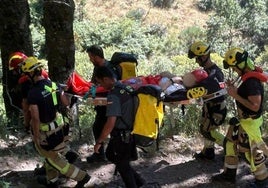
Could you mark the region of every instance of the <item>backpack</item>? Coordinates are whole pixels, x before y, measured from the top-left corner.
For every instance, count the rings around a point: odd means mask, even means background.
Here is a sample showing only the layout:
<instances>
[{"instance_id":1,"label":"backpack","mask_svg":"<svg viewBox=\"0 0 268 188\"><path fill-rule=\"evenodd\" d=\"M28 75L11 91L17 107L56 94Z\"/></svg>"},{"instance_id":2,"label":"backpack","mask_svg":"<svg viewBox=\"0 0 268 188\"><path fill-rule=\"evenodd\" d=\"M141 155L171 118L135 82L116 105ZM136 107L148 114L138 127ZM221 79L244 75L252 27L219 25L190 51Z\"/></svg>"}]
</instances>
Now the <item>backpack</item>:
<instances>
[{"instance_id":1,"label":"backpack","mask_svg":"<svg viewBox=\"0 0 268 188\"><path fill-rule=\"evenodd\" d=\"M135 116L132 133L134 137L137 146L146 147L151 145L155 142L154 141L158 139L159 130L162 125L162 121L164 116L164 113L163 102L161 98L161 88L155 85L145 85L147 86L142 86L135 91L136 95L138 99L138 105L136 111Z\"/></svg>"},{"instance_id":2,"label":"backpack","mask_svg":"<svg viewBox=\"0 0 268 188\"><path fill-rule=\"evenodd\" d=\"M131 133L134 137L135 142L137 146L143 147L147 147L151 145L156 141L157 147L158 150L158 138L159 130L162 125L164 114L163 101L161 97L161 88L156 85L145 85L140 87L136 90L129 90L127 85L125 90L135 97L137 98L137 104L134 105L135 111L134 109L135 115L132 131Z\"/></svg>"},{"instance_id":3,"label":"backpack","mask_svg":"<svg viewBox=\"0 0 268 188\"><path fill-rule=\"evenodd\" d=\"M113 67L113 68L119 77L119 80L123 80L128 79L134 77L136 77L136 68L138 64L136 57L132 54L123 52L115 52L112 56L110 62Z\"/></svg>"}]
</instances>

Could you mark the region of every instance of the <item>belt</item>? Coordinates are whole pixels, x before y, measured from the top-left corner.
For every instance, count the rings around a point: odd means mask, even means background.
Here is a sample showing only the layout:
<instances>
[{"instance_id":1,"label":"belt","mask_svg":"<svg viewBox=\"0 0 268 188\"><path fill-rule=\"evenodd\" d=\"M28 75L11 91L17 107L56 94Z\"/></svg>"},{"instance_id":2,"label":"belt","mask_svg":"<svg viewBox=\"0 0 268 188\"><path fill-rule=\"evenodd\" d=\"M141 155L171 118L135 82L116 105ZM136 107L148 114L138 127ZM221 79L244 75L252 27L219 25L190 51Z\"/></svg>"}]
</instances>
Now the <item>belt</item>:
<instances>
[{"instance_id":1,"label":"belt","mask_svg":"<svg viewBox=\"0 0 268 188\"><path fill-rule=\"evenodd\" d=\"M46 132L54 130L59 127L59 126L56 121L55 121L48 123L44 124L46 123L41 123L40 126L40 130Z\"/></svg>"},{"instance_id":2,"label":"belt","mask_svg":"<svg viewBox=\"0 0 268 188\"><path fill-rule=\"evenodd\" d=\"M61 116L57 116L54 121L47 123L41 123L40 126L40 130L46 132L54 130L58 128L59 127L63 126L64 124L63 118Z\"/></svg>"},{"instance_id":3,"label":"belt","mask_svg":"<svg viewBox=\"0 0 268 188\"><path fill-rule=\"evenodd\" d=\"M131 134L131 130L125 130L115 129L115 131L114 129L110 135L112 138L117 137L121 137L123 135L130 135Z\"/></svg>"}]
</instances>

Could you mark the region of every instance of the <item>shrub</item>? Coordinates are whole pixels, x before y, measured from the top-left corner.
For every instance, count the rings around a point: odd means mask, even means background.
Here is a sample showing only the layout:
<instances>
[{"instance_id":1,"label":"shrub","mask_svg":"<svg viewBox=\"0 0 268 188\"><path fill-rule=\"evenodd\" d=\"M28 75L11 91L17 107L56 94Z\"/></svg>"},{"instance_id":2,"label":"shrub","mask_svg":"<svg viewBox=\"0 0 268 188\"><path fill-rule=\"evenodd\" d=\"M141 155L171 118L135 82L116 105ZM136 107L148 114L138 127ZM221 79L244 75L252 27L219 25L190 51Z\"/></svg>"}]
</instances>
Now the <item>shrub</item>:
<instances>
[{"instance_id":1,"label":"shrub","mask_svg":"<svg viewBox=\"0 0 268 188\"><path fill-rule=\"evenodd\" d=\"M198 5L199 10L204 11L209 11L213 10L213 1L211 0L199 0L197 5Z\"/></svg>"}]
</instances>

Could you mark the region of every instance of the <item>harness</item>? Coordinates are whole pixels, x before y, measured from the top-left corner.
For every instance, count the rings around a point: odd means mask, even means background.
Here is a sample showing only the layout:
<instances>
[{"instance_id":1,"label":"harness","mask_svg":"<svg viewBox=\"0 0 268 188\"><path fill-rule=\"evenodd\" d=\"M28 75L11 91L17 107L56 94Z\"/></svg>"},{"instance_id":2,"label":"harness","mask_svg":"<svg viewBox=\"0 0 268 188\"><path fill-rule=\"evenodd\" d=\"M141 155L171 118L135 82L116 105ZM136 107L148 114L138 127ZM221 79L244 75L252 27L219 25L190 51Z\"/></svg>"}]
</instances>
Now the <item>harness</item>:
<instances>
[{"instance_id":1,"label":"harness","mask_svg":"<svg viewBox=\"0 0 268 188\"><path fill-rule=\"evenodd\" d=\"M64 125L64 121L62 117L62 116L58 115L60 114L58 113L57 112L56 117L52 122L46 123L40 123L40 130L45 132L52 131L63 125ZM53 102L54 106L56 106L58 104L57 95L58 88L55 82L52 82L52 86L45 85L44 88L46 92L43 96L46 97L51 94L51 95Z\"/></svg>"},{"instance_id":2,"label":"harness","mask_svg":"<svg viewBox=\"0 0 268 188\"><path fill-rule=\"evenodd\" d=\"M58 103L57 98L56 91L58 91L58 90L57 86L55 82L52 82L52 87L50 87L47 85L44 86L44 89L49 92L48 95L50 94L52 95L53 103L55 107ZM47 95L43 96L46 97Z\"/></svg>"}]
</instances>

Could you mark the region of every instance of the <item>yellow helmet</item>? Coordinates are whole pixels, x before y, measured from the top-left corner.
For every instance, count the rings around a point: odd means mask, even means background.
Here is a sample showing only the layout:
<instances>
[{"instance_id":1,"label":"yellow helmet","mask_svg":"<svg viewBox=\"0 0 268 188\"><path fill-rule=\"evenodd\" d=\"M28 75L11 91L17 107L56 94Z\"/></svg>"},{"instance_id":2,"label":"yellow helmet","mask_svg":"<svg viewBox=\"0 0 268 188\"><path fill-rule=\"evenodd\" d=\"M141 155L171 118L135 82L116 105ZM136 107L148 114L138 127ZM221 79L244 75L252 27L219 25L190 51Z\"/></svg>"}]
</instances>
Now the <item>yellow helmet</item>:
<instances>
[{"instance_id":1,"label":"yellow helmet","mask_svg":"<svg viewBox=\"0 0 268 188\"><path fill-rule=\"evenodd\" d=\"M245 68L245 64L247 61L248 56L248 52L247 52L241 48L235 47L233 48L232 48L226 52L224 57L223 64L225 69L230 68L228 67L233 67L235 66L241 69ZM244 64L241 64L242 63Z\"/></svg>"},{"instance_id":2,"label":"yellow helmet","mask_svg":"<svg viewBox=\"0 0 268 188\"><path fill-rule=\"evenodd\" d=\"M36 57L30 56L32 57L28 57L23 63L21 67L22 71L25 72L31 72L37 69L37 68L41 68L43 66L38 60Z\"/></svg>"},{"instance_id":3,"label":"yellow helmet","mask_svg":"<svg viewBox=\"0 0 268 188\"><path fill-rule=\"evenodd\" d=\"M197 56L201 56L209 54L210 50L210 45L208 45L208 44L204 42L199 41L194 43L190 46L190 48L188 52L188 57L192 59L193 58Z\"/></svg>"}]
</instances>

